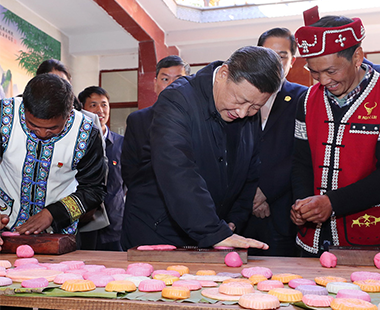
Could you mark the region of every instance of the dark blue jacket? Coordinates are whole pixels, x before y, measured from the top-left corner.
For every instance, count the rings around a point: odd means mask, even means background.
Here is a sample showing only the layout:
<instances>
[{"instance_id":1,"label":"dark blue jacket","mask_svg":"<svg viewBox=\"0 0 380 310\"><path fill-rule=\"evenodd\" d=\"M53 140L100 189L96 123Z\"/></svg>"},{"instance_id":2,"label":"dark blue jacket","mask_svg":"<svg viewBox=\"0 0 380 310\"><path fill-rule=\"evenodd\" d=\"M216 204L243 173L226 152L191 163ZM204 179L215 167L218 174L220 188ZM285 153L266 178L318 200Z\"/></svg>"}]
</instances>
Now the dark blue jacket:
<instances>
[{"instance_id":1,"label":"dark blue jacket","mask_svg":"<svg viewBox=\"0 0 380 310\"><path fill-rule=\"evenodd\" d=\"M192 245L208 247L228 237L232 234L226 222L233 222L238 228L245 225L251 211L253 198L257 186L259 165L258 148L260 130L258 116L236 120L231 123L224 122L216 110L213 95L212 77L214 69L223 62L218 62L208 65L194 76L182 77L173 83L161 93L153 108L153 120L149 132L148 144L143 147L142 162L128 189L127 201L124 218L122 242L125 248L142 244L172 244L177 246Z\"/></svg>"},{"instance_id":2,"label":"dark blue jacket","mask_svg":"<svg viewBox=\"0 0 380 310\"><path fill-rule=\"evenodd\" d=\"M259 186L267 198L275 228L281 235L294 235L297 229L290 219L290 210L293 203L291 183L291 177L292 155L294 143L294 128L297 104L300 97L308 88L302 85L285 81L273 104L268 120L262 134L260 149L261 168L260 173Z\"/></svg>"},{"instance_id":3,"label":"dark blue jacket","mask_svg":"<svg viewBox=\"0 0 380 310\"><path fill-rule=\"evenodd\" d=\"M371 66L378 72L380 72L380 65L374 64L368 60L369 59L364 58L363 63L367 64Z\"/></svg>"},{"instance_id":4,"label":"dark blue jacket","mask_svg":"<svg viewBox=\"0 0 380 310\"><path fill-rule=\"evenodd\" d=\"M124 211L124 207L125 203L124 200L126 189L123 185L121 174L121 164L120 160L123 140L123 136L109 130L106 140L106 155L108 159L108 167L107 190L107 194L104 200L106 210L110 221L110 225L99 231L100 242L105 243L119 241L120 239L122 227L122 218Z\"/></svg>"},{"instance_id":5,"label":"dark blue jacket","mask_svg":"<svg viewBox=\"0 0 380 310\"><path fill-rule=\"evenodd\" d=\"M121 163L122 165L122 177L125 185L128 187L134 176L138 170L142 160L142 151L144 144L147 144L148 140L148 131L152 121L153 115L153 111L152 107L148 107L131 113L127 119L127 126L124 138L122 149Z\"/></svg>"}]
</instances>

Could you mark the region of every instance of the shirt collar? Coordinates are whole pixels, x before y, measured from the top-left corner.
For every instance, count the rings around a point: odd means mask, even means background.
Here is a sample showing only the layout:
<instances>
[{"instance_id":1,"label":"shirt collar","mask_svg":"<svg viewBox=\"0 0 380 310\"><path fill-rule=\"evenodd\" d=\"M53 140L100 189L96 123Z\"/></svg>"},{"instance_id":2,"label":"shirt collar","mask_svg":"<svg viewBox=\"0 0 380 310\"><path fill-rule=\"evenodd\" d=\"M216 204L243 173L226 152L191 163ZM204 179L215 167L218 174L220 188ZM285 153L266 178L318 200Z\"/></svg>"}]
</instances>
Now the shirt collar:
<instances>
[{"instance_id":1,"label":"shirt collar","mask_svg":"<svg viewBox=\"0 0 380 310\"><path fill-rule=\"evenodd\" d=\"M109 132L108 126L104 126L106 127L106 130L104 134L103 135L103 139L106 140L108 136Z\"/></svg>"}]
</instances>

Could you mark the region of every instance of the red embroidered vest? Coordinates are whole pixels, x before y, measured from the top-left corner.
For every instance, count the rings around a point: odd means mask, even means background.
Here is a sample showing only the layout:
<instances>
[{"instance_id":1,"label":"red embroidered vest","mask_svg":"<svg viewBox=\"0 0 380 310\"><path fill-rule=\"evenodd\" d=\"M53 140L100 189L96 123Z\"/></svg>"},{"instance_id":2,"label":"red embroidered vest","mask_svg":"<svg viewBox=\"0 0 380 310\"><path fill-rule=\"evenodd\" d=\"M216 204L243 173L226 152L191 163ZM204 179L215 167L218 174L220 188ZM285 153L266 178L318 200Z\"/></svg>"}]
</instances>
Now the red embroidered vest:
<instances>
[{"instance_id":1,"label":"red embroidered vest","mask_svg":"<svg viewBox=\"0 0 380 310\"><path fill-rule=\"evenodd\" d=\"M377 160L375 156L375 148L379 138L380 120L380 81L378 82L379 75L376 71L371 81L362 94L352 105L342 118L341 123L335 123L330 105L324 93L324 87L318 84L311 88L305 101L306 121L306 129L312 157L314 177L314 191L316 195L324 194L328 188L333 189L344 187L364 178L374 171ZM379 230L380 226L380 208L376 206L364 211L341 217L331 217L331 229L333 245L338 246L380 246ZM309 223L303 226L297 236L297 243L307 251L316 254L318 254L321 225ZM337 133L335 126L339 126Z\"/></svg>"}]
</instances>

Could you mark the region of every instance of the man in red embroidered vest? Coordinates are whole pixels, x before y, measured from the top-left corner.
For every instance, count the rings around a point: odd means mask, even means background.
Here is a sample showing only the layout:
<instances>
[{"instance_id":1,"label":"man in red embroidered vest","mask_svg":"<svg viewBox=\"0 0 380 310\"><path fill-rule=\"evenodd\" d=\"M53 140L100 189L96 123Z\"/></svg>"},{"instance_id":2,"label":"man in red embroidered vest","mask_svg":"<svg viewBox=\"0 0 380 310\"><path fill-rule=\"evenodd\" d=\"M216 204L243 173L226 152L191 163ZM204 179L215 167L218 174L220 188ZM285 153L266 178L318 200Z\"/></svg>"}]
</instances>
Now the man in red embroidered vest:
<instances>
[{"instance_id":1,"label":"man in red embroidered vest","mask_svg":"<svg viewBox=\"0 0 380 310\"><path fill-rule=\"evenodd\" d=\"M305 251L305 255L319 255L327 245L344 246L380 246L380 239L377 222L380 222L380 192L378 188L380 181L380 165L378 161L380 154L379 132L380 124L380 87L379 74L369 65L363 62L364 55L361 46L365 33L361 20L357 18L351 19L340 16L327 16L319 19L317 8L305 12L305 26L300 28L295 34L300 54L306 58L308 67L313 78L319 82L311 87L300 102L296 121L295 136L296 137L292 179L295 198L298 199L292 207L291 218L299 228L296 243Z\"/></svg>"}]
</instances>

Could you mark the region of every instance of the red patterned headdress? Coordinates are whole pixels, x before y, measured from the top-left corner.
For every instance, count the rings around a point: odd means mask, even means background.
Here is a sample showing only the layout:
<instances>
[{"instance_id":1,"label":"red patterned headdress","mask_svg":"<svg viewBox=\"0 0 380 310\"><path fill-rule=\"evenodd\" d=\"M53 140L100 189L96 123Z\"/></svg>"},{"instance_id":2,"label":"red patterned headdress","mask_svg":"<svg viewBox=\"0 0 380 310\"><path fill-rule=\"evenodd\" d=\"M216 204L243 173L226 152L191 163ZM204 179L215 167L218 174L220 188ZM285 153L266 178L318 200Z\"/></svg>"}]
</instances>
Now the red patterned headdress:
<instances>
[{"instance_id":1,"label":"red patterned headdress","mask_svg":"<svg viewBox=\"0 0 380 310\"><path fill-rule=\"evenodd\" d=\"M308 26L319 20L318 11L318 7L313 8L304 12L305 26L300 28L296 31L295 36L300 55L303 57L315 57L333 54L353 46L361 42L365 36L365 30L360 18L353 18L353 22L339 27L316 27Z\"/></svg>"}]
</instances>

